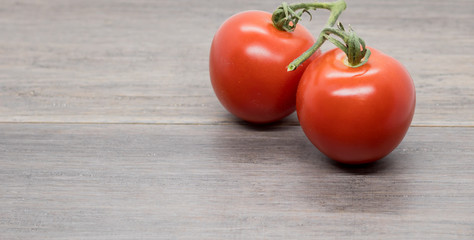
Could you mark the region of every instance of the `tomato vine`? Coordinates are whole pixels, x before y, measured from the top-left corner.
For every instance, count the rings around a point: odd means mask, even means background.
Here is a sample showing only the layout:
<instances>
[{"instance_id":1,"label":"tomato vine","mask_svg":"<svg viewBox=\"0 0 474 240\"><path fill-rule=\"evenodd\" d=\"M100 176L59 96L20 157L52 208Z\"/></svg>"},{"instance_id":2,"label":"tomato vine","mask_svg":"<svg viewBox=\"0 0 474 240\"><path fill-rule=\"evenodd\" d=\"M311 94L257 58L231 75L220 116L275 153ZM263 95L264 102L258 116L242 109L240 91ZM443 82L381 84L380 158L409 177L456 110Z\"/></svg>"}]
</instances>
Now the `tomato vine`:
<instances>
[{"instance_id":1,"label":"tomato vine","mask_svg":"<svg viewBox=\"0 0 474 240\"><path fill-rule=\"evenodd\" d=\"M326 9L330 11L330 15L325 26L319 35L317 40L312 47L307 50L287 66L287 71L293 71L300 65L314 54L323 44L327 40L329 41L346 53L347 57L346 65L354 68L359 67L366 63L371 54L370 50L366 48L365 42L350 28L347 33L341 23L339 23L336 29L334 26L341 13L345 10L347 6L345 0L339 0L334 2L318 2L289 4L284 2L275 10L272 16L273 23L276 28L283 31L291 32L295 29L297 24L301 19L302 15L306 13L312 16L309 10ZM330 35L334 35L340 38L340 40L338 40Z\"/></svg>"},{"instance_id":2,"label":"tomato vine","mask_svg":"<svg viewBox=\"0 0 474 240\"><path fill-rule=\"evenodd\" d=\"M331 12L326 25L328 27L332 27L336 22L339 16L346 8L346 4L344 0L339 0L334 2L319 2L303 3L299 3L288 5L288 3L284 2L273 12L272 19L274 25L277 29L286 31L290 32L294 30L299 20L301 20L301 16L306 13L312 16L309 10L324 9L330 10ZM298 10L302 10L297 13Z\"/></svg>"}]
</instances>

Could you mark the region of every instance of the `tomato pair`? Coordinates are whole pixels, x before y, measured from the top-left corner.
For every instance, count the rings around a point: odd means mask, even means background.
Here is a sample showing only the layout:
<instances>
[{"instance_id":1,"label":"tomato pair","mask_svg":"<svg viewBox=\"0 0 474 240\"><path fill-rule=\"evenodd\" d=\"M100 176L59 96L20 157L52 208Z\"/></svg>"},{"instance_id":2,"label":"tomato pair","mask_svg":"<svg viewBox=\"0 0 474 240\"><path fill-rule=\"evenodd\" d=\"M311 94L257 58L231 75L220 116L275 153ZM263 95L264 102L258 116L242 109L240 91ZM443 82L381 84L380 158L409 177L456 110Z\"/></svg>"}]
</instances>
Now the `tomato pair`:
<instances>
[{"instance_id":1,"label":"tomato pair","mask_svg":"<svg viewBox=\"0 0 474 240\"><path fill-rule=\"evenodd\" d=\"M339 49L329 51L321 55L319 50L294 71L288 72L286 66L314 44L315 40L303 26L299 25L291 32L280 31L273 26L270 13L258 11L247 11L233 16L223 23L213 40L210 52L210 78L216 95L224 107L230 112L243 120L255 123L269 123L283 118L296 110L302 129L310 141L322 152L334 160L345 163L356 164L372 162L386 156L401 142L407 131L414 114L415 102L415 91L412 79L403 66L394 59L370 47L372 54L366 63L358 67L347 66L346 53Z\"/></svg>"}]
</instances>

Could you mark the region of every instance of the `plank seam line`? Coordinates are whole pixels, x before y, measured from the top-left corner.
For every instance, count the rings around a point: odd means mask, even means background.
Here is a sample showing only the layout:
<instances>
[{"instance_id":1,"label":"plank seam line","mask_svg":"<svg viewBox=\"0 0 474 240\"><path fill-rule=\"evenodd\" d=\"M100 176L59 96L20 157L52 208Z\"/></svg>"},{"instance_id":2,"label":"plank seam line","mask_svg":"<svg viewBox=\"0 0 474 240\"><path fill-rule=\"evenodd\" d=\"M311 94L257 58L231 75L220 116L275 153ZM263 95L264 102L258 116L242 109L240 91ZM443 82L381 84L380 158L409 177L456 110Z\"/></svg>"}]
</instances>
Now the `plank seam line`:
<instances>
[{"instance_id":1,"label":"plank seam line","mask_svg":"<svg viewBox=\"0 0 474 240\"><path fill-rule=\"evenodd\" d=\"M21 122L9 121L0 121L0 124L34 124L55 125L53 124L62 125L141 125L174 126L172 125L179 126L219 126L242 125L251 125L250 123L236 122L229 122L207 123L169 123L155 122L157 123L149 122L61 122L39 121L25 121ZM474 125L442 125L414 124L409 127L418 127L422 128L426 127L445 128L474 128ZM275 123L274 126L299 126L299 124L295 123ZM265 126L271 126L271 124Z\"/></svg>"}]
</instances>

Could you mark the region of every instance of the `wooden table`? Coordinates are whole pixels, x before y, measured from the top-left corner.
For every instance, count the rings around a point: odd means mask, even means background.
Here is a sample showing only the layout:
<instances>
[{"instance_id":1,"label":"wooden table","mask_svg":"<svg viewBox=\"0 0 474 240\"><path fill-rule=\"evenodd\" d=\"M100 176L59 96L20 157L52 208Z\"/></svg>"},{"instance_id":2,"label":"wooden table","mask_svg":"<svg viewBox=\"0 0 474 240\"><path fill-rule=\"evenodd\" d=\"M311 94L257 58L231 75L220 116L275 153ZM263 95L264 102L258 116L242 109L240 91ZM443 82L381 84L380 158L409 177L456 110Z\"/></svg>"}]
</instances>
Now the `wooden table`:
<instances>
[{"instance_id":1,"label":"wooden table","mask_svg":"<svg viewBox=\"0 0 474 240\"><path fill-rule=\"evenodd\" d=\"M401 145L385 159L367 166L351 167L337 164L324 156L305 138L295 114L276 124L260 127L247 124L234 118L220 105L210 85L208 69L208 54L212 37L221 23L234 13L248 9L274 10L280 1L162 1L136 0L132 1L94 0L69 1L59 0L0 0L0 240L19 239L474 239L474 0L414 1L347 0L348 8L339 19L346 24L350 23L369 45L379 49L401 61L411 73L417 89L417 109L411 128ZM313 22L304 19L303 24L317 34L328 16L324 9L314 14ZM333 48L328 43L323 49Z\"/></svg>"}]
</instances>

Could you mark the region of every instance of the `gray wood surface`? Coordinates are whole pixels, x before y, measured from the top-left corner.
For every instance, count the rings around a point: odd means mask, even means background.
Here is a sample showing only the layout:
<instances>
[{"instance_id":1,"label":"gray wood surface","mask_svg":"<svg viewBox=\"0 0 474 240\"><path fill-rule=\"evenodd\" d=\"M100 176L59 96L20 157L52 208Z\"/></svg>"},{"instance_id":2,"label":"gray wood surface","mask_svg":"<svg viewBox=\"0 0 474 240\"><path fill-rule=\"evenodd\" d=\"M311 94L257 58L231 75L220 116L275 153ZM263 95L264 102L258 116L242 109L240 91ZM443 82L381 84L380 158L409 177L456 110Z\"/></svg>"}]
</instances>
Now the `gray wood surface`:
<instances>
[{"instance_id":1,"label":"gray wood surface","mask_svg":"<svg viewBox=\"0 0 474 240\"><path fill-rule=\"evenodd\" d=\"M0 0L0 240L19 239L474 239L474 0L438 1L347 0L348 8L340 18L343 23L352 25L368 44L396 58L405 65L413 77L417 91L417 106L414 120L406 138L392 154L377 163L358 167L339 165L323 156L303 135L295 115L270 126L250 126L227 113L214 96L208 74L208 52L213 35L221 23L232 14L249 9L273 11L280 1L163 1L138 0L132 1L98 0L67 1L61 0ZM311 22L302 22L316 34L327 17L327 12L318 11Z\"/></svg>"},{"instance_id":2,"label":"gray wood surface","mask_svg":"<svg viewBox=\"0 0 474 240\"><path fill-rule=\"evenodd\" d=\"M168 125L137 125L1 124L0 128L2 161L0 199L0 223L2 239L58 238L83 239L90 237L97 239L299 239L329 238L418 239L473 239L473 227L474 172L472 144L463 140L474 134L474 128L412 128L405 140L390 156L374 164L361 167L347 167L336 164L319 153L305 138L299 126L278 125L256 130L244 125L231 126L199 125L180 126Z\"/></svg>"}]
</instances>

